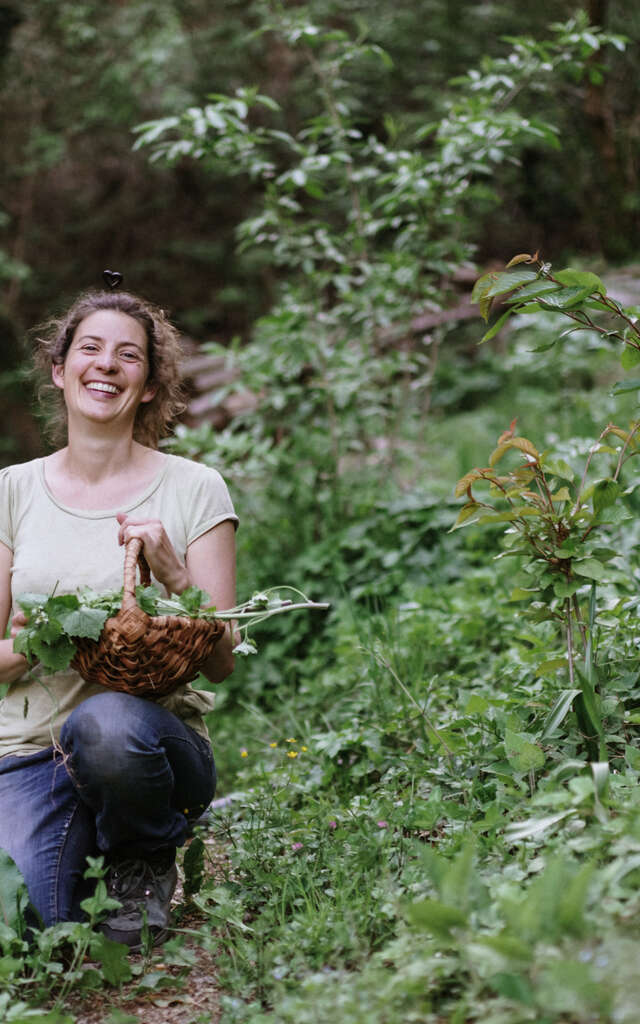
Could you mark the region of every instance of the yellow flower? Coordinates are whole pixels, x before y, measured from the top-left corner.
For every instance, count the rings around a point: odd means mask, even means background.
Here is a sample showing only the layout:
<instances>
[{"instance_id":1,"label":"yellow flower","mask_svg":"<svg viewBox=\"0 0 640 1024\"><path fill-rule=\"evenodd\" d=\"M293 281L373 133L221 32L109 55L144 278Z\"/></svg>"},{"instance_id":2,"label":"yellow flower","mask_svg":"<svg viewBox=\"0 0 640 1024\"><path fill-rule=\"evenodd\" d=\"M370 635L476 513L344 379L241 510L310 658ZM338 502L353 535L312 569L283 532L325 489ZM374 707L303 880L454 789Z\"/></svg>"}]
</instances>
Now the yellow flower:
<instances>
[{"instance_id":1,"label":"yellow flower","mask_svg":"<svg viewBox=\"0 0 640 1024\"><path fill-rule=\"evenodd\" d=\"M278 742L273 742L269 743L269 745L270 748L276 748L278 744L276 743Z\"/></svg>"},{"instance_id":2,"label":"yellow flower","mask_svg":"<svg viewBox=\"0 0 640 1024\"><path fill-rule=\"evenodd\" d=\"M295 743L298 741L294 738L290 737L286 739L286 742L291 743Z\"/></svg>"},{"instance_id":3,"label":"yellow flower","mask_svg":"<svg viewBox=\"0 0 640 1024\"><path fill-rule=\"evenodd\" d=\"M301 745L301 751L305 752L307 751L307 747L303 745L302 747Z\"/></svg>"},{"instance_id":4,"label":"yellow flower","mask_svg":"<svg viewBox=\"0 0 640 1024\"><path fill-rule=\"evenodd\" d=\"M248 752L247 750L243 748L240 753L243 758L247 757L248 756Z\"/></svg>"},{"instance_id":5,"label":"yellow flower","mask_svg":"<svg viewBox=\"0 0 640 1024\"><path fill-rule=\"evenodd\" d=\"M288 750L287 756L290 758L295 758L298 756L298 752L290 750L289 752Z\"/></svg>"}]
</instances>

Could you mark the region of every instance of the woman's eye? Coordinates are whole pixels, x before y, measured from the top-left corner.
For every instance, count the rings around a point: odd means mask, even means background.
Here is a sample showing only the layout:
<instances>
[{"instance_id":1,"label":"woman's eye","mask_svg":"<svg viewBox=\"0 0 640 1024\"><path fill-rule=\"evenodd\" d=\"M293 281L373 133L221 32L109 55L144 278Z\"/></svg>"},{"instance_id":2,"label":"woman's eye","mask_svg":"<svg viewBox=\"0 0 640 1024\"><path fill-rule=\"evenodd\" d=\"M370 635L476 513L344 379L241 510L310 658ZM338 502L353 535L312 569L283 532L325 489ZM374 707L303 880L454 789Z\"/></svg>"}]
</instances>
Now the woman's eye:
<instances>
[{"instance_id":1,"label":"woman's eye","mask_svg":"<svg viewBox=\"0 0 640 1024\"><path fill-rule=\"evenodd\" d=\"M124 351L122 354L125 359L132 360L139 360L139 354L134 351Z\"/></svg>"}]
</instances>

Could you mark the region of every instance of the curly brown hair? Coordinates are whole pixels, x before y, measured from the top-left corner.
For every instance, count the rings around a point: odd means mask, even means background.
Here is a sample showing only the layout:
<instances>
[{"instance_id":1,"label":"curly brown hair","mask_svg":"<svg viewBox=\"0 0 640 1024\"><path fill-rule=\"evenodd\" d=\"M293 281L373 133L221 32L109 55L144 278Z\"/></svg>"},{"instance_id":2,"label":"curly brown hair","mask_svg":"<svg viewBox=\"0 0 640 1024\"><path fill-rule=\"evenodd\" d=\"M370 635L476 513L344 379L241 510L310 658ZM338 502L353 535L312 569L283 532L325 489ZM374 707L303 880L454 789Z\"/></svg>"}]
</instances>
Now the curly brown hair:
<instances>
[{"instance_id":1,"label":"curly brown hair","mask_svg":"<svg viewBox=\"0 0 640 1024\"><path fill-rule=\"evenodd\" d=\"M178 333L162 309L131 293L96 290L82 293L62 317L52 319L35 332L36 349L34 360L39 383L38 395L46 409L47 431L55 444L66 443L67 418L63 395L51 380L52 365L62 365L78 325L89 315L99 310L112 310L126 314L138 322L144 329L148 345L149 373L148 382L158 388L152 400L139 406L134 423L134 439L147 446L156 448L161 437L168 435L171 426L185 406L179 369L179 363L182 352Z\"/></svg>"}]
</instances>

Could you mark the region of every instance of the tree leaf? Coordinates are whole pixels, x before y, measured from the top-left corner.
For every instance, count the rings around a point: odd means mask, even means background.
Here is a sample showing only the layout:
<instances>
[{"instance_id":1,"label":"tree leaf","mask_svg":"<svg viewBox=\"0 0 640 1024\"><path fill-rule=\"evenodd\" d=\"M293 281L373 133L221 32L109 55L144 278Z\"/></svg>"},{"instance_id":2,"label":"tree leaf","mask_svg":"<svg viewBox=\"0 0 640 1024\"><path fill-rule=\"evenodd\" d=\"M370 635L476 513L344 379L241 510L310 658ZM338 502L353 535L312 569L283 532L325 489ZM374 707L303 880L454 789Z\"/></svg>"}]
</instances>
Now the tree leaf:
<instances>
[{"instance_id":1,"label":"tree leaf","mask_svg":"<svg viewBox=\"0 0 640 1024\"><path fill-rule=\"evenodd\" d=\"M571 287L561 289L557 292L545 295L538 300L543 309L557 309L561 311L573 308L581 303L590 293L590 289L586 288Z\"/></svg>"},{"instance_id":2,"label":"tree leaf","mask_svg":"<svg viewBox=\"0 0 640 1024\"><path fill-rule=\"evenodd\" d=\"M599 293L606 296L606 287L600 278L594 273L587 271L581 271L571 268L567 268L563 270L555 272L554 277L563 285L577 287L581 289L588 289L590 293Z\"/></svg>"},{"instance_id":3,"label":"tree leaf","mask_svg":"<svg viewBox=\"0 0 640 1024\"><path fill-rule=\"evenodd\" d=\"M491 339L496 335L507 320L512 315L512 310L507 310L494 322L480 340L479 344L482 344Z\"/></svg>"},{"instance_id":4,"label":"tree leaf","mask_svg":"<svg viewBox=\"0 0 640 1024\"><path fill-rule=\"evenodd\" d=\"M622 351L620 361L622 368L626 370L629 370L640 364L640 349L634 346L629 345L625 345Z\"/></svg>"},{"instance_id":5,"label":"tree leaf","mask_svg":"<svg viewBox=\"0 0 640 1024\"><path fill-rule=\"evenodd\" d=\"M534 299L546 294L559 291L561 286L554 282L541 278L536 281L524 286L517 291L518 292L504 301L510 304L517 304Z\"/></svg>"},{"instance_id":6,"label":"tree leaf","mask_svg":"<svg viewBox=\"0 0 640 1024\"><path fill-rule=\"evenodd\" d=\"M515 448L528 455L537 461L539 460L539 453L533 444L527 439L523 437L513 437L499 445L497 447L492 454L489 460L490 467L493 467L509 449Z\"/></svg>"},{"instance_id":7,"label":"tree leaf","mask_svg":"<svg viewBox=\"0 0 640 1024\"><path fill-rule=\"evenodd\" d=\"M593 491L593 503L594 511L597 515L605 508L614 505L622 489L620 483L610 478L598 481L595 485Z\"/></svg>"},{"instance_id":8,"label":"tree leaf","mask_svg":"<svg viewBox=\"0 0 640 1024\"><path fill-rule=\"evenodd\" d=\"M599 581L606 578L606 570L604 565L598 560L594 558L587 558L582 560L573 562L573 568L575 573L590 579L594 579Z\"/></svg>"},{"instance_id":9,"label":"tree leaf","mask_svg":"<svg viewBox=\"0 0 640 1024\"><path fill-rule=\"evenodd\" d=\"M517 271L511 271L498 273L495 277L491 285L485 294L487 298L491 298L508 293L523 285L534 281L538 279L538 273L534 271L522 269Z\"/></svg>"}]
</instances>

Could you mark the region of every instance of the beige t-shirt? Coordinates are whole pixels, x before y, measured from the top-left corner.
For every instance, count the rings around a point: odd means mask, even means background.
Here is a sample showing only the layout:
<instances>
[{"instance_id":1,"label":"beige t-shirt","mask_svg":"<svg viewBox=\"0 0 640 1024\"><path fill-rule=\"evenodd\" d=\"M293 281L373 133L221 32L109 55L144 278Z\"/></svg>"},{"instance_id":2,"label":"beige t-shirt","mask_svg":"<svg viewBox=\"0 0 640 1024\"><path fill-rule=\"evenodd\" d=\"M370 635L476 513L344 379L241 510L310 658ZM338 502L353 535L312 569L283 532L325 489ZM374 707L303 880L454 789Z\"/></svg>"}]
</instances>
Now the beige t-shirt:
<instances>
[{"instance_id":1,"label":"beige t-shirt","mask_svg":"<svg viewBox=\"0 0 640 1024\"><path fill-rule=\"evenodd\" d=\"M151 484L127 504L112 510L84 511L63 506L47 488L42 458L0 470L0 540L13 551L11 586L14 611L17 607L17 596L26 593L73 593L85 584L99 591L122 588L123 549L118 543L117 512L134 513L136 518L160 519L179 557L184 560L188 545L221 521L238 521L224 480L216 470L181 457L165 454L162 469ZM57 741L63 721L81 701L103 689L98 685L87 684L74 669L48 675L40 664L15 681L0 704L0 755L33 753ZM213 707L213 693L195 690L187 684L159 701L206 737L207 731L201 716Z\"/></svg>"}]
</instances>

